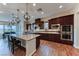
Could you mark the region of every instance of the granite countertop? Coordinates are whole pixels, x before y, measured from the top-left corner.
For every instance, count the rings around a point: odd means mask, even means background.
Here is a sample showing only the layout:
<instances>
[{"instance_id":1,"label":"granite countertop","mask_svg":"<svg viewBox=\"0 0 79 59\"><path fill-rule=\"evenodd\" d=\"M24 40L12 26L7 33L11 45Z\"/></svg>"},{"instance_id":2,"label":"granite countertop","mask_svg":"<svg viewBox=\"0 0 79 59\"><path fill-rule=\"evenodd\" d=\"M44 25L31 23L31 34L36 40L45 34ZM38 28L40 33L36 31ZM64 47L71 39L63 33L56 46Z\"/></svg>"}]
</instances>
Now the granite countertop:
<instances>
[{"instance_id":1,"label":"granite countertop","mask_svg":"<svg viewBox=\"0 0 79 59\"><path fill-rule=\"evenodd\" d=\"M33 33L35 33L46 34L60 34L60 32L58 31L37 31Z\"/></svg>"},{"instance_id":2,"label":"granite countertop","mask_svg":"<svg viewBox=\"0 0 79 59\"><path fill-rule=\"evenodd\" d=\"M41 30L37 30L26 32L25 31L26 34L30 33L41 34L60 34L60 29L50 29L44 30L46 29L39 29Z\"/></svg>"},{"instance_id":3,"label":"granite countertop","mask_svg":"<svg viewBox=\"0 0 79 59\"><path fill-rule=\"evenodd\" d=\"M28 41L33 39L41 35L33 34L21 35L11 34L11 36L24 40Z\"/></svg>"},{"instance_id":4,"label":"granite countertop","mask_svg":"<svg viewBox=\"0 0 79 59\"><path fill-rule=\"evenodd\" d=\"M60 34L60 30L58 29L50 29L46 30L42 29L43 30L34 31L34 33L46 34Z\"/></svg>"},{"instance_id":5,"label":"granite countertop","mask_svg":"<svg viewBox=\"0 0 79 59\"><path fill-rule=\"evenodd\" d=\"M22 35L18 37L21 38L25 40L30 40L35 38L41 35L32 34L28 34L26 35Z\"/></svg>"}]
</instances>

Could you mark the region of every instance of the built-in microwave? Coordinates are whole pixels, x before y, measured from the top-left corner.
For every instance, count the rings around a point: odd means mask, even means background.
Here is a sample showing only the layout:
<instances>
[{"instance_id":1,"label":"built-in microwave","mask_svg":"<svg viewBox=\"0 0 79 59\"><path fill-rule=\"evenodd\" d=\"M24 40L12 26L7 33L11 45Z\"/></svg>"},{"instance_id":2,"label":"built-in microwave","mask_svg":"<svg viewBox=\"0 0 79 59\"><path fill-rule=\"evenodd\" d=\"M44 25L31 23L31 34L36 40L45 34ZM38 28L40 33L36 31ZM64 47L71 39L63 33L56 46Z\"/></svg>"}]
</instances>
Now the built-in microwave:
<instances>
[{"instance_id":1,"label":"built-in microwave","mask_svg":"<svg viewBox=\"0 0 79 59\"><path fill-rule=\"evenodd\" d=\"M51 27L51 29L60 30L60 24L52 24Z\"/></svg>"}]
</instances>

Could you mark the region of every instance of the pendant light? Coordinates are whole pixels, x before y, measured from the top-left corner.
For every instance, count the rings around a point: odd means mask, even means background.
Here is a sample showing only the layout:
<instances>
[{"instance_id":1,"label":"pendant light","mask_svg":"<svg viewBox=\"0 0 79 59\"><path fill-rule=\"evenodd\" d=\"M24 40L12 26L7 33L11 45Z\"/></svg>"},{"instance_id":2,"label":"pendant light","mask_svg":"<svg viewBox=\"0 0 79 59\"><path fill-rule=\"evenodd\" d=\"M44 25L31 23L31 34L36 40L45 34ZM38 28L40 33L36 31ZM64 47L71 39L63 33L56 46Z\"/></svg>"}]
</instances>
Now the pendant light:
<instances>
[{"instance_id":1,"label":"pendant light","mask_svg":"<svg viewBox=\"0 0 79 59\"><path fill-rule=\"evenodd\" d=\"M17 9L17 14L15 18L15 22L18 23L20 22L20 17L19 19L20 13L19 15L20 11L21 10Z\"/></svg>"},{"instance_id":2,"label":"pendant light","mask_svg":"<svg viewBox=\"0 0 79 59\"><path fill-rule=\"evenodd\" d=\"M27 23L30 18L30 16L28 12L28 3L26 3L26 13L24 14L24 18Z\"/></svg>"},{"instance_id":3,"label":"pendant light","mask_svg":"<svg viewBox=\"0 0 79 59\"><path fill-rule=\"evenodd\" d=\"M20 23L20 17L19 19L20 14L19 16L20 11L21 10L17 9L17 12L16 17L14 13L12 13L12 17L13 21L12 19L10 23L12 24L12 25Z\"/></svg>"}]
</instances>

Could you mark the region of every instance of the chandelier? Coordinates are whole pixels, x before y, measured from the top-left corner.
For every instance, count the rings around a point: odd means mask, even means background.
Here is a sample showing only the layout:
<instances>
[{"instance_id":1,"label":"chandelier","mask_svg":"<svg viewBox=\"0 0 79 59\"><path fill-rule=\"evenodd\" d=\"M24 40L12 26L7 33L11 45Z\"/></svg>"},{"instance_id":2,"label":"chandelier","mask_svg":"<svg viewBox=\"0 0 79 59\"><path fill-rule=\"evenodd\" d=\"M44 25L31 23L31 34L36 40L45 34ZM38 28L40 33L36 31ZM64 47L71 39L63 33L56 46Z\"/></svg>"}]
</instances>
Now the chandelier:
<instances>
[{"instance_id":1,"label":"chandelier","mask_svg":"<svg viewBox=\"0 0 79 59\"><path fill-rule=\"evenodd\" d=\"M17 9L17 13L16 16L13 12L12 15L12 16L13 21L12 19L10 23L13 24L11 25L18 24L20 21L19 15L20 11L21 10Z\"/></svg>"}]
</instances>

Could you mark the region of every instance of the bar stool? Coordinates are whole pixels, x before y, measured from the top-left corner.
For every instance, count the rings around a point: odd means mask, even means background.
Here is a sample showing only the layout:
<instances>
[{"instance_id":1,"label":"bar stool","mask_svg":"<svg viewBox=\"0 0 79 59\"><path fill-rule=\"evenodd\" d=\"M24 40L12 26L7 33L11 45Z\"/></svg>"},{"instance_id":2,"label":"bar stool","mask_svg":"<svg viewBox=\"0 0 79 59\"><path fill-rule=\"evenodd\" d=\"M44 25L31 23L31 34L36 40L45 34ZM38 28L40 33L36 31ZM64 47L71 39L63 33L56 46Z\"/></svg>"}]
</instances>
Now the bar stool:
<instances>
[{"instance_id":1,"label":"bar stool","mask_svg":"<svg viewBox=\"0 0 79 59\"><path fill-rule=\"evenodd\" d=\"M11 49L11 50L14 55L14 51L16 47L19 48L21 47L21 41L20 40L16 40L16 38L12 36L8 35L8 39L9 49Z\"/></svg>"}]
</instances>

